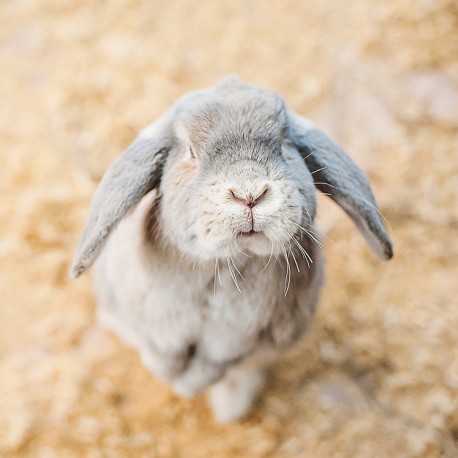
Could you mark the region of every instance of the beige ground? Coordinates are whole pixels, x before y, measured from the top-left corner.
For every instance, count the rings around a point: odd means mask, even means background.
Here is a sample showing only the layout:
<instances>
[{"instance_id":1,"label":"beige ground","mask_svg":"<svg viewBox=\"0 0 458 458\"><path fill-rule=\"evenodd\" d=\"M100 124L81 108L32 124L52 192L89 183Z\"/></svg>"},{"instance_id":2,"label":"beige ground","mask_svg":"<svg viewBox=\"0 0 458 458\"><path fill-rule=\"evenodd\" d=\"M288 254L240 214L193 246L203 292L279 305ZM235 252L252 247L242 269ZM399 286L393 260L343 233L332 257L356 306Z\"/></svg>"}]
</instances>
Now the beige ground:
<instances>
[{"instance_id":1,"label":"beige ground","mask_svg":"<svg viewBox=\"0 0 458 458\"><path fill-rule=\"evenodd\" d=\"M0 5L0 455L7 457L263 457L458 457L458 79L458 8L455 0L392 0L184 1L118 0L102 1L4 0ZM247 80L269 86L281 93L292 106L331 132L369 172L383 212L391 224L397 255L391 263L380 263L367 249L361 237L341 213L324 203L320 218L334 244L327 242L328 279L314 327L298 349L272 372L267 390L249 420L227 427L213 426L204 399L180 400L152 378L140 364L137 355L96 325L89 276L72 283L65 275L96 181L107 164L131 141L137 131L152 120L183 92L208 85L234 70Z\"/></svg>"}]
</instances>

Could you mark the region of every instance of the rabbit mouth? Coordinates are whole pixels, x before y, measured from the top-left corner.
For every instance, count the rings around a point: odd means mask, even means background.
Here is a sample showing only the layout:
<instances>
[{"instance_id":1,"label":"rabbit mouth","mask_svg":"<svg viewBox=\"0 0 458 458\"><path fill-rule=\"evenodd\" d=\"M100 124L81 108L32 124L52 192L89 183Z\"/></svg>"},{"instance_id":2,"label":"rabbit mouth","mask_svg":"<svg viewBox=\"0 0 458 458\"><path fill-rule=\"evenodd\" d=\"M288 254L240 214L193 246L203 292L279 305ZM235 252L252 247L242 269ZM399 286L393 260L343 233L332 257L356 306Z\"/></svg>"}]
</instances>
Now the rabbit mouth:
<instances>
[{"instance_id":1,"label":"rabbit mouth","mask_svg":"<svg viewBox=\"0 0 458 458\"><path fill-rule=\"evenodd\" d=\"M262 234L261 232L257 231L256 231L252 229L253 230L251 230L247 232L239 232L238 236L250 237L258 234Z\"/></svg>"}]
</instances>

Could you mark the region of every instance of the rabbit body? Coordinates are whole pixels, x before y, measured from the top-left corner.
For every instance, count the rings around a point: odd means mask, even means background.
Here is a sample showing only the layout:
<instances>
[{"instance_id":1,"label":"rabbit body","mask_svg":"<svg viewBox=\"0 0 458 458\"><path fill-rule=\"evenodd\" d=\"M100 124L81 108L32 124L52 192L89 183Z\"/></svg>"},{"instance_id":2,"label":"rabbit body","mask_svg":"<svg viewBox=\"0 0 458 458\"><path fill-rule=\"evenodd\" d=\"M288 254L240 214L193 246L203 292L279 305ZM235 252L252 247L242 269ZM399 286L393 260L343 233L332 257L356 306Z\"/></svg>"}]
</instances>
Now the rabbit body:
<instances>
[{"instance_id":1,"label":"rabbit body","mask_svg":"<svg viewBox=\"0 0 458 458\"><path fill-rule=\"evenodd\" d=\"M192 395L207 388L220 379L233 367L247 365L259 356L269 354L273 357L296 341L304 329L315 308L322 274L322 255L311 243L307 250L314 259L309 268L298 251L295 255L300 271L293 265L288 280L286 259L272 259L265 269L269 256L249 257L239 253L237 261L239 292L226 262L205 261L194 265L192 260L185 258L173 247L165 245L158 240L153 244L145 230L147 220L158 215L151 215L151 208L158 210L154 202L157 192L151 191L131 214L122 221L114 232L94 267L95 285L98 298L99 314L101 321L114 330L127 342L139 350L143 363L160 379L171 384L179 395ZM285 297L285 280L291 282Z\"/></svg>"},{"instance_id":2,"label":"rabbit body","mask_svg":"<svg viewBox=\"0 0 458 458\"><path fill-rule=\"evenodd\" d=\"M213 88L187 95L155 123L143 130L137 139L105 174L94 197L91 211L70 273L76 277L95 261L94 277L100 320L138 350L146 367L181 395L192 395L209 388L210 401L216 421L225 422L240 418L248 412L263 383L265 369L300 337L314 312L323 278L323 260L319 233L315 226L316 202L315 188L324 191L348 213L376 253L385 259L392 257L392 248L365 175L342 150L308 121L288 110L282 99L274 92L244 83L236 78L229 78Z\"/></svg>"}]
</instances>

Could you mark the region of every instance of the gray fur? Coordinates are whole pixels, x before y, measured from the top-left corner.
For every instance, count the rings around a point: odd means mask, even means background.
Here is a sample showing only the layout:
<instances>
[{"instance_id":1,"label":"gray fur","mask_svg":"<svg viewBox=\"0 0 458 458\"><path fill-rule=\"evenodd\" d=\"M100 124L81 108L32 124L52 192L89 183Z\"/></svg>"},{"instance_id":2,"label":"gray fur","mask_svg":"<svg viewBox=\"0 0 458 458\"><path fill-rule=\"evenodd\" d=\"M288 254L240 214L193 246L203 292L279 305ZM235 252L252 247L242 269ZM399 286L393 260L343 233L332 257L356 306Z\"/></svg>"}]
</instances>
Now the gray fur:
<instances>
[{"instance_id":1,"label":"gray fur","mask_svg":"<svg viewBox=\"0 0 458 458\"><path fill-rule=\"evenodd\" d=\"M316 187L323 192L329 194L332 199L341 206L355 223L375 253L383 259L390 259L393 255L392 245L376 204L375 200L364 172L353 162L346 152L321 131L315 128L295 114L290 113L290 134L294 144L303 157L313 176Z\"/></svg>"},{"instance_id":2,"label":"gray fur","mask_svg":"<svg viewBox=\"0 0 458 458\"><path fill-rule=\"evenodd\" d=\"M75 279L90 266L99 254L112 230L133 206L137 204L144 195L159 184L162 171L170 146L165 132L157 137L151 138L138 137L105 173L94 196L90 213L70 270L70 275Z\"/></svg>"},{"instance_id":3,"label":"gray fur","mask_svg":"<svg viewBox=\"0 0 458 458\"><path fill-rule=\"evenodd\" d=\"M375 241L371 239L376 249L381 245L387 254L388 237L374 209L375 203L364 175L340 149L303 119L288 113L282 99L272 91L248 85L232 77L213 88L188 95L181 99L168 114L142 132L139 137L106 173L95 195L86 227L76 254L71 273L77 277L100 254L93 268L100 320L140 352L143 363L159 378L170 385L178 394L191 395L207 389L215 418L221 422L234 420L246 414L261 388L264 370L302 335L314 313L323 279L323 258L320 247L320 236L314 224L316 209L315 183L322 190L321 180L333 185L332 196ZM321 166L327 166L327 171L312 173ZM257 202L253 207L245 202Z\"/></svg>"}]
</instances>

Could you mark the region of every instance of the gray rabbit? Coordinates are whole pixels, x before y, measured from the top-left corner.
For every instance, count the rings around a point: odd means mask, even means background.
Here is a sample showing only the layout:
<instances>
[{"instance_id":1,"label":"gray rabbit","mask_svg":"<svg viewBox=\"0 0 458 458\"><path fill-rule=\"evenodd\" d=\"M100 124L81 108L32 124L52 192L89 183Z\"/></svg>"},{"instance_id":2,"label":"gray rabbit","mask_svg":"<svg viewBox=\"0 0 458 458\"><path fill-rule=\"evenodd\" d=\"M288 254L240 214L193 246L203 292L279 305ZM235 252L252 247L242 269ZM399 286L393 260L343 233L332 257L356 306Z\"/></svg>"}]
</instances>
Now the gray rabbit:
<instances>
[{"instance_id":1,"label":"gray rabbit","mask_svg":"<svg viewBox=\"0 0 458 458\"><path fill-rule=\"evenodd\" d=\"M100 319L126 342L139 350L144 365L180 395L189 396L208 389L210 404L217 422L235 421L247 414L263 385L265 369L298 340L312 317L323 281L323 259L320 247L320 235L314 224L316 209L315 187L331 196L350 216L375 252L384 260L392 257L392 246L365 176L344 151L308 121L292 112L277 94L267 89L246 84L234 76L213 87L186 95L158 120L143 130L139 136L106 172L94 196L88 220L71 268L71 276L77 277L94 262L94 279Z\"/></svg>"}]
</instances>

